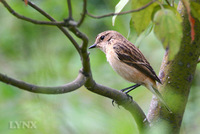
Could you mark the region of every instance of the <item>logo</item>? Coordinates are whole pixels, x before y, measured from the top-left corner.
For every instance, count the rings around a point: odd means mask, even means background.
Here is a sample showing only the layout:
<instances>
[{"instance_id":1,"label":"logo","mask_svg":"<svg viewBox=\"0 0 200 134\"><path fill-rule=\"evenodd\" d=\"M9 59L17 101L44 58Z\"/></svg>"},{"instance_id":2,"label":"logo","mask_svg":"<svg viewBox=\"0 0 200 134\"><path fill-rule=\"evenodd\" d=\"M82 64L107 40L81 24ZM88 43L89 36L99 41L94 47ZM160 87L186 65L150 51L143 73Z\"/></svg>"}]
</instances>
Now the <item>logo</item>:
<instances>
[{"instance_id":1,"label":"logo","mask_svg":"<svg viewBox=\"0 0 200 134\"><path fill-rule=\"evenodd\" d=\"M37 128L36 121L10 121L9 124L9 128L12 129L36 129Z\"/></svg>"}]
</instances>

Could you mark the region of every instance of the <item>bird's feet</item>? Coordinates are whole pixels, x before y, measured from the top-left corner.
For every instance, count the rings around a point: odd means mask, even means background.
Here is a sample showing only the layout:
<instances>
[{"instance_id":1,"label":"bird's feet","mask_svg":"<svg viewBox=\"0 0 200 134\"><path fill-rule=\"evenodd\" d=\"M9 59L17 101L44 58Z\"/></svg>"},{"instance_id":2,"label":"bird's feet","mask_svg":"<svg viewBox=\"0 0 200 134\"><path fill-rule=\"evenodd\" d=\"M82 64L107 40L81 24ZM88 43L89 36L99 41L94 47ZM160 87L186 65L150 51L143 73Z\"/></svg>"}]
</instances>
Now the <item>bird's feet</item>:
<instances>
[{"instance_id":1,"label":"bird's feet","mask_svg":"<svg viewBox=\"0 0 200 134\"><path fill-rule=\"evenodd\" d=\"M112 99L112 105L115 106L114 104L115 102L116 101Z\"/></svg>"},{"instance_id":2,"label":"bird's feet","mask_svg":"<svg viewBox=\"0 0 200 134\"><path fill-rule=\"evenodd\" d=\"M131 103L133 99L132 96L131 97L128 93L141 85L142 84L135 84L135 85L125 88L121 90L120 91L126 94L128 99L130 100ZM112 100L112 104L114 107L115 100ZM118 106L119 106L119 105L118 104Z\"/></svg>"},{"instance_id":3,"label":"bird's feet","mask_svg":"<svg viewBox=\"0 0 200 134\"><path fill-rule=\"evenodd\" d=\"M123 92L125 91L122 90L124 89L120 90L121 91L127 95L128 98L132 103L133 97L128 94L128 91Z\"/></svg>"},{"instance_id":4,"label":"bird's feet","mask_svg":"<svg viewBox=\"0 0 200 134\"><path fill-rule=\"evenodd\" d=\"M122 92L126 94L128 98L128 101L129 99L131 103L133 99L133 97L129 95L127 91L124 92L123 88L122 90L119 90ZM115 101L115 100L112 100L112 104L114 107ZM118 106L119 108L119 105Z\"/></svg>"}]
</instances>

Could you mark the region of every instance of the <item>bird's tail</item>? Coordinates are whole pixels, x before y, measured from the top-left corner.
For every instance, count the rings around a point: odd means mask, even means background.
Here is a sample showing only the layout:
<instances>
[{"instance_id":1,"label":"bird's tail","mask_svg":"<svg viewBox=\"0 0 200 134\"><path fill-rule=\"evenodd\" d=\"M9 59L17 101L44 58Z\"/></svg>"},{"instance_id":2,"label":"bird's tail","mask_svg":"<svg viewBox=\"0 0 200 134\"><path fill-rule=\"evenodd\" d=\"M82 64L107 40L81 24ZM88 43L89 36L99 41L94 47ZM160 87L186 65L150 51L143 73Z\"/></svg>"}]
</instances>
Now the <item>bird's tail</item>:
<instances>
[{"instance_id":1,"label":"bird's tail","mask_svg":"<svg viewBox=\"0 0 200 134\"><path fill-rule=\"evenodd\" d=\"M157 87L153 86L152 87L149 83L149 85L146 85L149 90L162 102L160 103L163 103L167 110L171 113L172 113L172 112L168 105L167 105L159 91L158 92Z\"/></svg>"}]
</instances>

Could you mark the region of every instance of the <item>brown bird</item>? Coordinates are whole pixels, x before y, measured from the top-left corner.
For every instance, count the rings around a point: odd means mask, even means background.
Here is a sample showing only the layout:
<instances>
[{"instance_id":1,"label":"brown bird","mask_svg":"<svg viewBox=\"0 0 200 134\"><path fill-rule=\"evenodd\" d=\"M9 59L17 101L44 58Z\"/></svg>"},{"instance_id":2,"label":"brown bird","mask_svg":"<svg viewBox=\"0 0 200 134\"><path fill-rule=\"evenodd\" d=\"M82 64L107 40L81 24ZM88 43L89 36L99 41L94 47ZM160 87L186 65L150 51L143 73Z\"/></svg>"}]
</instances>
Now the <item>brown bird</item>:
<instances>
[{"instance_id":1,"label":"brown bird","mask_svg":"<svg viewBox=\"0 0 200 134\"><path fill-rule=\"evenodd\" d=\"M160 79L159 79L151 66L139 49L135 46L119 33L115 31L105 31L97 35L94 45L90 46L89 49L94 48L98 48L102 50L106 55L107 60L115 71L125 79L130 82L136 83L136 85L120 90L128 95L129 92L138 87L141 85L145 86L148 89L164 104L167 110L171 112L170 108L168 107L159 91L158 92L156 82L161 83Z\"/></svg>"}]
</instances>

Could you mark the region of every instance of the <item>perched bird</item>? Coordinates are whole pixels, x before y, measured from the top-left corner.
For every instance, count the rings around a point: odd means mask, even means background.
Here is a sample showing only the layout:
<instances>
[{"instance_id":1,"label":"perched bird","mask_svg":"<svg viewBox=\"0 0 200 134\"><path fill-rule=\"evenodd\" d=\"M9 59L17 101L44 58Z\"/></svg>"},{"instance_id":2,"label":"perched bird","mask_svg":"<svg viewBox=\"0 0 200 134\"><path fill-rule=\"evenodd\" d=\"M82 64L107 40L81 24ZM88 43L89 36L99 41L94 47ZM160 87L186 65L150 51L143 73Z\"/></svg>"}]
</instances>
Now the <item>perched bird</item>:
<instances>
[{"instance_id":1,"label":"perched bird","mask_svg":"<svg viewBox=\"0 0 200 134\"><path fill-rule=\"evenodd\" d=\"M98 48L102 50L106 55L107 60L115 71L125 79L130 82L136 83L136 85L120 90L128 95L128 91L129 92L138 87L141 85L145 86L148 89L164 104L167 110L171 112L170 108L168 107L159 91L158 92L156 82L161 83L160 79L159 79L151 66L139 49L135 46L119 33L115 31L105 31L97 35L95 43L91 46L90 45L89 49L94 48Z\"/></svg>"}]
</instances>

